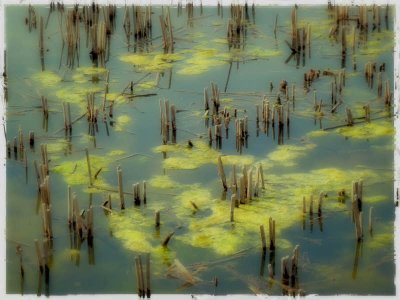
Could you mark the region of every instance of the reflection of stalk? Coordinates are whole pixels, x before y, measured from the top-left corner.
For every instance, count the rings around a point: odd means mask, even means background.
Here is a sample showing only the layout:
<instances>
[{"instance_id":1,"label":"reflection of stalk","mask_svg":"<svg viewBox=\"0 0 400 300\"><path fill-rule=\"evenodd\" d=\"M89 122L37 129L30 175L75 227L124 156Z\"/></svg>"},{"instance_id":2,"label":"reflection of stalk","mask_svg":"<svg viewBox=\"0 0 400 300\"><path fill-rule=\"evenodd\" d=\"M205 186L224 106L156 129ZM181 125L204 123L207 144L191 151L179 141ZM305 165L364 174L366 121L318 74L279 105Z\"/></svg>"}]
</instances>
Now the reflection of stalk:
<instances>
[{"instance_id":1,"label":"reflection of stalk","mask_svg":"<svg viewBox=\"0 0 400 300\"><path fill-rule=\"evenodd\" d=\"M352 278L355 279L356 279L358 268L358 263L360 254L361 244L363 244L359 241L357 241L356 244L354 260L352 274Z\"/></svg>"}]
</instances>

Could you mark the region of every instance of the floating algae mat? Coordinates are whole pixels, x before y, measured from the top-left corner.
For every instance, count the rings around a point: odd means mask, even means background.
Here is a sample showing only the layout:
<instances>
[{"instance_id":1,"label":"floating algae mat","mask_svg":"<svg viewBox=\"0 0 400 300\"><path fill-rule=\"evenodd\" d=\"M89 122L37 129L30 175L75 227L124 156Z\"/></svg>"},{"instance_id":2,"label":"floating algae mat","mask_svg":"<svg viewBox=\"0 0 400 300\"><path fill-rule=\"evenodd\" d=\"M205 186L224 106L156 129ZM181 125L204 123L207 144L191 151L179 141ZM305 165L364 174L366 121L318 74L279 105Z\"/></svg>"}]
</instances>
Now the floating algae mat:
<instances>
[{"instance_id":1,"label":"floating algae mat","mask_svg":"<svg viewBox=\"0 0 400 300\"><path fill-rule=\"evenodd\" d=\"M194 6L190 0L186 5L168 6L66 6L52 2L49 6L5 6L6 66L4 76L6 183L6 287L8 294L64 295L71 294L241 294L300 295L317 294L394 295L394 163L393 88L394 8L389 6L298 6L292 7L240 5L224 6Z\"/></svg>"}]
</instances>

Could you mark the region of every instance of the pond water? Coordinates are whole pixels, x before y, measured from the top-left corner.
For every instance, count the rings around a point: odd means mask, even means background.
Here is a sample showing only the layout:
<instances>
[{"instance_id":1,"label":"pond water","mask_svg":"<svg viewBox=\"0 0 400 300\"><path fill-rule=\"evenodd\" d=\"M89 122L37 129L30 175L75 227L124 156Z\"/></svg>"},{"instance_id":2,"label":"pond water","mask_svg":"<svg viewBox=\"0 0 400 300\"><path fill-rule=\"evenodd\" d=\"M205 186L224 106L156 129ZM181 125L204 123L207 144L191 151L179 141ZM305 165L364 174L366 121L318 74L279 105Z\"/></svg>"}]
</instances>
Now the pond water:
<instances>
[{"instance_id":1,"label":"pond water","mask_svg":"<svg viewBox=\"0 0 400 300\"><path fill-rule=\"evenodd\" d=\"M194 7L193 12L186 8L168 7L173 36L173 50L164 54L160 15L164 18L169 37L167 7L151 7L152 35L135 40L133 7L129 7L130 33L127 41L126 8L117 6L104 66L91 58L93 33L87 34L83 8L79 6L75 30L67 31L68 15L72 7L51 10L48 6L7 6L5 10L8 96L6 106L6 138L11 144L11 153L7 160L6 223L6 293L65 295L70 294L138 293L135 257L141 256L144 270L146 253L151 253L151 293L264 294L353 294L395 295L394 279L393 122L391 105L385 102L386 83L393 92L393 7L365 8L369 28L362 30L355 20L365 12L350 6L347 20L341 21L335 30L338 9L325 6L299 6L297 10L297 28L311 28L310 46L291 57L292 25L292 7L257 7L240 8ZM50 217L53 239L48 243L44 231L43 213L34 162L39 166L47 160L49 172ZM68 185L79 204L78 214L85 224L93 212L93 243L88 242L84 228L82 241L68 224ZM234 192L233 165L238 177L250 177L243 167L252 172L250 198L234 209L234 222L230 220L231 197ZM169 136L166 141L160 133L160 106L166 98L176 109L176 136L174 140L169 122ZM357 241L352 209L352 183L362 179L362 241ZM297 276L282 282L281 259L290 256L297 244L299 251ZM222 120L221 146L217 145L214 130L212 84L219 88L219 115ZM283 124L264 123L262 115L263 99L284 112ZM48 246L48 281L40 274L34 239ZM227 30L232 14L239 12L237 18L244 29L230 48ZM132 184L146 183L146 204L135 205ZM247 136L237 143L235 121L247 118ZM72 129L70 134L64 130L63 102L70 105ZM120 209L117 167L122 170L125 210ZM228 187L225 193L218 172L218 158L221 154ZM270 250L269 218L275 221L276 249ZM371 89L365 77L366 63L376 64ZM88 120L88 97L94 97L93 112L98 111L96 123ZM13 151L13 140L21 130L25 151ZM304 83L304 73L321 71L306 90ZM97 23L103 25L109 10L99 7ZM43 20L43 65L39 48L41 16ZM259 226L265 227L267 248L263 253ZM74 66L68 66L68 48L76 53ZM331 88L336 79L336 104L332 104ZM210 99L208 113L204 108L204 88ZM48 118L44 117L42 97L47 98ZM384 81L382 95L378 96L378 76ZM29 147L29 131L34 131L35 146ZM369 231L369 211L372 206L373 231ZM41 145L47 145L47 159L42 159ZM354 125L350 127L346 108L351 110ZM88 152L91 166L91 186L85 148ZM280 88L282 80L287 82L288 96ZM378 10L381 20L379 29L374 27ZM156 229L155 216L159 210L161 223ZM171 232L175 232L165 247L161 245ZM365 106L370 109L370 123L365 116ZM342 39L348 47L343 60ZM317 211L320 194L322 198L321 215ZM210 146L208 136L210 127L213 138ZM226 131L224 123L229 115L230 121ZM310 197L315 205L310 215ZM105 200L112 201L112 212L108 207ZM79 30L80 42L73 44ZM306 202L306 210L303 214L303 196ZM145 19L145 7L139 17ZM257 105L261 114L257 123ZM24 275L21 281L21 258ZM288 110L290 122L285 122ZM244 189L238 184L239 194Z\"/></svg>"}]
</instances>

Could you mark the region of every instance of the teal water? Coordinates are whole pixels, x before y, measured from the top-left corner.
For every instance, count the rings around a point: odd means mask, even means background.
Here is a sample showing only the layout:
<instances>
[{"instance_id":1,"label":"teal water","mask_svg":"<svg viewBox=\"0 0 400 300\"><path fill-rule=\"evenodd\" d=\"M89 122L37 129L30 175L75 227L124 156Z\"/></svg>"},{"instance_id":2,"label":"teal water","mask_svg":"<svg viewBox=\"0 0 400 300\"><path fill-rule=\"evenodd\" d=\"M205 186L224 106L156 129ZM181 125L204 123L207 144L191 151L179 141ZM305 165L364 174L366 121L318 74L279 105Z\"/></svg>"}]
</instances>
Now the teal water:
<instances>
[{"instance_id":1,"label":"teal water","mask_svg":"<svg viewBox=\"0 0 400 300\"><path fill-rule=\"evenodd\" d=\"M59 69L61 42L58 22L60 15L57 11L51 13L45 33L45 68L63 79L51 87L33 78L41 72L38 46L39 29L29 31L24 22L28 10L27 6L7 6L6 11L6 43L9 98L7 104L7 139L11 141L21 127L25 137L31 129L37 138L33 150L25 143L28 159L27 177L22 162L11 157L7 161L7 294L48 293L52 295L104 293L136 293L135 257L145 243L134 234L138 229L152 242L152 293L265 293L278 295L282 293L280 262L282 257L291 254L295 245L300 245L299 288L306 294L359 294L394 295L393 188L393 148L392 121L381 99L377 98L376 87L369 89L364 78L364 64L368 62L386 63L385 79L389 79L393 90L392 9L388 31L383 24L380 33L369 31L369 43L357 46L357 71L353 71L350 49L346 58L346 85L343 91L343 102L335 115L330 113L330 77L322 76L311 85L324 104L324 116L315 116L313 110L313 92L303 91L303 74L310 69L341 70L341 45L328 35L333 21L325 6L300 7L297 14L300 24L309 22L312 28L311 55L297 66L295 60L284 63L290 52L284 40L290 40L290 7L256 7L255 24L250 15L245 49L236 51L227 87L224 94L232 52L225 43L229 9L225 7L223 17L217 15L216 7L205 7L202 15L195 7L193 27L188 27L185 9L179 17L176 8L170 7L175 36L174 52L181 57L162 72L144 70L121 60L121 56L135 49L128 50L122 25L124 8L117 8L116 30L112 35L110 57L105 67L110 71L110 93L120 93L131 81L140 83L161 78L157 87L134 91L138 94L154 93L158 95L115 101L113 119L107 118L108 135L105 123L99 121L94 143L88 136L88 121L83 118L74 123L71 140L64 137L62 101L71 102L72 120L86 112L85 91L77 95L77 88L95 87L102 91L96 94L96 107L101 108L105 79L90 83L90 76L81 78L78 72L67 67L65 53ZM212 207L227 209L226 222L229 223L229 201L221 200L222 189L215 162L201 163L196 169L180 170L165 168L163 154L154 152L154 148L162 144L160 133L159 100L166 98L177 107L177 143L183 146L179 151L165 155L183 160L188 138L193 141L195 150L208 141L203 108L203 89L210 86L211 81L216 83L221 91L222 108L226 106L231 115L236 108L239 117L248 116L250 134L242 155L252 155L253 165L263 162L266 188L258 198L235 213L245 217L246 206L256 208L266 228L270 215L276 220L278 229L275 256L275 281L268 281L268 263L273 264L272 254L267 251L263 268L257 219L236 222L237 234L245 232L242 242L230 238L230 227L225 225L226 235L220 234L219 219L213 224L200 223L211 216L219 216ZM87 242L83 241L79 251L79 262L73 254L67 219L67 173L86 176L86 165L74 167L75 162L85 159L84 148L108 164L99 174L99 179L113 189L117 188L116 166L122 165L125 191L132 192L131 184L145 179L148 184L148 206L134 207L131 197L126 196L126 211L119 213L117 193L113 193L113 205L118 221L105 214L101 206L108 193L100 190L89 195L85 180L71 185L83 210L94 204L94 264L90 260ZM56 145L49 153L53 231L54 236L48 289L39 279L34 239L43 240L42 224L33 160L40 161L40 144ZM296 86L295 104L288 102L291 112L289 132L285 126L283 145L278 145L278 134L270 126L268 135L260 129L257 136L255 104L261 105L263 94L274 104L281 79ZM331 175L338 171L363 177L365 202L363 212L364 238L357 258L354 225L351 220L351 197L341 204L337 199L337 191L344 188L350 196L352 176L344 180ZM351 106L354 117L362 117L362 106L367 103L371 106L374 127L362 138L346 137L335 129L320 137L309 137L309 133L321 129L346 123L345 108ZM307 213L304 224L301 215L302 195L309 199L311 189L316 201L322 188L329 194L324 202L322 223L315 215L312 224ZM195 214L175 197L186 191L192 191L199 186L208 192L206 204ZM176 257L200 280L194 284L183 287L184 281L166 276ZM153 37L147 55L151 58L161 51L160 6L153 9ZM210 154L236 155L234 121L230 120L229 139L223 138L221 149L214 149ZM82 24L79 67L92 66ZM202 247L187 238L197 234L193 228L197 223L213 242ZM176 182L170 189L162 189L150 183L155 176L165 174ZM290 165L267 155L283 156L286 144L301 148L287 151L297 153ZM41 95L48 97L50 111L47 130L42 127ZM168 245L169 252L161 256L157 246L172 229L176 233ZM197 54L201 56L195 67L208 66L201 74L181 74L195 59ZM161 209L162 223L159 235L150 224L156 209ZM16 245L21 245L25 278L21 287ZM374 206L374 230L372 236L368 232L368 208ZM36 7L37 16L48 17L48 7ZM122 150L123 154L110 158L111 150ZM72 162L65 173L59 171L66 162ZM278 19L276 40L273 31L276 14ZM220 281L217 288L211 282L215 276ZM143 224L138 224L137 214L144 216ZM212 244L233 251L216 250ZM135 153L141 154L122 160L116 160ZM228 175L233 167L225 165L225 171ZM274 86L273 92L268 91L270 81ZM129 116L125 125L120 116ZM125 228L126 236L117 234ZM321 169L328 170L321 173L312 173ZM352 25L346 25L350 35ZM226 245L218 241L227 238ZM242 256L232 255L242 250ZM389 131L381 134L382 127ZM379 43L390 47L378 47Z\"/></svg>"}]
</instances>

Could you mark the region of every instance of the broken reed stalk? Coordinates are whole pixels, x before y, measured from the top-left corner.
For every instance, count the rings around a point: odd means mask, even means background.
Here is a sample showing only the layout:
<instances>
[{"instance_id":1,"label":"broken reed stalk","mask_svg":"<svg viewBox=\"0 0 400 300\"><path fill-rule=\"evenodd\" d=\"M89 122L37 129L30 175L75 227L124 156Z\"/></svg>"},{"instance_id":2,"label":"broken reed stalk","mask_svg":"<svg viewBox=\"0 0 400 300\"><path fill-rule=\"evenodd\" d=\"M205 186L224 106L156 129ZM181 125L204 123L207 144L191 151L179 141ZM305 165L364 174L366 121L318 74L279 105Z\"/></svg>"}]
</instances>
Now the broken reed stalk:
<instances>
[{"instance_id":1,"label":"broken reed stalk","mask_svg":"<svg viewBox=\"0 0 400 300\"><path fill-rule=\"evenodd\" d=\"M248 201L252 200L253 193L253 189L252 174L253 172L251 168L249 171L248 169L247 180L248 180L247 185L247 199Z\"/></svg>"},{"instance_id":2,"label":"broken reed stalk","mask_svg":"<svg viewBox=\"0 0 400 300\"><path fill-rule=\"evenodd\" d=\"M286 256L281 258L281 267L282 281L283 285L287 286L289 282L290 274L288 265L289 261L289 256Z\"/></svg>"},{"instance_id":3,"label":"broken reed stalk","mask_svg":"<svg viewBox=\"0 0 400 300\"><path fill-rule=\"evenodd\" d=\"M83 236L83 222L82 218L80 214L79 206L75 192L72 197L73 197L73 209L75 224L75 231L79 236L82 240Z\"/></svg>"},{"instance_id":4,"label":"broken reed stalk","mask_svg":"<svg viewBox=\"0 0 400 300\"><path fill-rule=\"evenodd\" d=\"M42 108L43 115L45 119L48 119L48 105L47 98L46 98L43 96L41 96L41 100Z\"/></svg>"},{"instance_id":5,"label":"broken reed stalk","mask_svg":"<svg viewBox=\"0 0 400 300\"><path fill-rule=\"evenodd\" d=\"M270 251L274 251L276 246L275 241L275 235L276 231L275 224L275 220L271 219L273 218L271 216L269 219L269 235L270 243L269 247Z\"/></svg>"},{"instance_id":6,"label":"broken reed stalk","mask_svg":"<svg viewBox=\"0 0 400 300\"><path fill-rule=\"evenodd\" d=\"M353 182L352 195L352 215L353 221L355 224L356 237L357 241L361 241L363 237L362 218L362 199L363 183L362 179L357 181Z\"/></svg>"},{"instance_id":7,"label":"broken reed stalk","mask_svg":"<svg viewBox=\"0 0 400 300\"><path fill-rule=\"evenodd\" d=\"M353 126L354 123L352 113L350 108L346 108L347 120L347 126Z\"/></svg>"},{"instance_id":8,"label":"broken reed stalk","mask_svg":"<svg viewBox=\"0 0 400 300\"><path fill-rule=\"evenodd\" d=\"M363 108L365 112L365 118L366 122L370 122L371 120L370 106L371 105L367 104L363 106Z\"/></svg>"},{"instance_id":9,"label":"broken reed stalk","mask_svg":"<svg viewBox=\"0 0 400 300\"><path fill-rule=\"evenodd\" d=\"M160 227L160 212L158 209L155 214L155 227L158 228Z\"/></svg>"},{"instance_id":10,"label":"broken reed stalk","mask_svg":"<svg viewBox=\"0 0 400 300\"><path fill-rule=\"evenodd\" d=\"M91 167L89 153L87 148L85 148L85 152L86 156L87 164L88 169L89 181L90 186L94 185L93 184L92 176Z\"/></svg>"},{"instance_id":11,"label":"broken reed stalk","mask_svg":"<svg viewBox=\"0 0 400 300\"><path fill-rule=\"evenodd\" d=\"M122 170L120 166L117 166L117 170L118 184L118 189L120 201L120 206L121 210L125 209L124 197L123 186L122 174Z\"/></svg>"},{"instance_id":12,"label":"broken reed stalk","mask_svg":"<svg viewBox=\"0 0 400 300\"><path fill-rule=\"evenodd\" d=\"M146 294L147 298L150 298L151 294L151 278L150 261L150 253L147 253L146 256Z\"/></svg>"},{"instance_id":13,"label":"broken reed stalk","mask_svg":"<svg viewBox=\"0 0 400 300\"><path fill-rule=\"evenodd\" d=\"M176 232L173 232L169 233L163 241L162 244L163 247L167 247L168 244L170 240L175 233Z\"/></svg>"},{"instance_id":14,"label":"broken reed stalk","mask_svg":"<svg viewBox=\"0 0 400 300\"><path fill-rule=\"evenodd\" d=\"M390 106L391 104L392 92L391 94L390 87L390 82L391 81L387 80L386 81L385 89L384 102L386 106Z\"/></svg>"},{"instance_id":15,"label":"broken reed stalk","mask_svg":"<svg viewBox=\"0 0 400 300\"><path fill-rule=\"evenodd\" d=\"M144 297L144 292L142 289L142 285L143 279L142 274L140 268L140 255L139 257L135 257L135 266L136 274L137 284L138 294L139 298Z\"/></svg>"},{"instance_id":16,"label":"broken reed stalk","mask_svg":"<svg viewBox=\"0 0 400 300\"><path fill-rule=\"evenodd\" d=\"M44 269L43 257L41 252L39 243L37 239L35 239L34 242L35 242L35 246L38 262L39 270L41 274L43 273Z\"/></svg>"},{"instance_id":17,"label":"broken reed stalk","mask_svg":"<svg viewBox=\"0 0 400 300\"><path fill-rule=\"evenodd\" d=\"M224 170L222 160L220 155L218 158L218 173L221 179L224 190L225 191L227 191L227 187L226 178Z\"/></svg>"},{"instance_id":18,"label":"broken reed stalk","mask_svg":"<svg viewBox=\"0 0 400 300\"><path fill-rule=\"evenodd\" d=\"M67 204L68 209L67 214L68 222L69 226L71 226L73 222L73 207L72 198L71 187L72 186L68 185L67 196Z\"/></svg>"},{"instance_id":19,"label":"broken reed stalk","mask_svg":"<svg viewBox=\"0 0 400 300\"><path fill-rule=\"evenodd\" d=\"M260 225L260 231L262 246L263 251L265 252L267 248L266 241L265 232L264 225Z\"/></svg>"},{"instance_id":20,"label":"broken reed stalk","mask_svg":"<svg viewBox=\"0 0 400 300\"><path fill-rule=\"evenodd\" d=\"M319 196L318 207L318 216L321 217L322 215L322 203L324 195L325 194L321 192Z\"/></svg>"},{"instance_id":21,"label":"broken reed stalk","mask_svg":"<svg viewBox=\"0 0 400 300\"><path fill-rule=\"evenodd\" d=\"M40 16L40 24L39 41L39 50L40 52L41 68L43 72L45 70L44 61L44 33L43 18L44 17Z\"/></svg>"},{"instance_id":22,"label":"broken reed stalk","mask_svg":"<svg viewBox=\"0 0 400 300\"><path fill-rule=\"evenodd\" d=\"M368 222L369 233L372 234L373 228L373 221L372 217L373 207L370 207L369 210L369 224Z\"/></svg>"},{"instance_id":23,"label":"broken reed stalk","mask_svg":"<svg viewBox=\"0 0 400 300\"><path fill-rule=\"evenodd\" d=\"M93 229L93 205L90 205L87 216L87 226L86 224L87 232L87 237L90 244L93 237L94 234Z\"/></svg>"},{"instance_id":24,"label":"broken reed stalk","mask_svg":"<svg viewBox=\"0 0 400 300\"><path fill-rule=\"evenodd\" d=\"M378 85L377 89L378 97L382 97L382 72L379 72L378 75Z\"/></svg>"},{"instance_id":25,"label":"broken reed stalk","mask_svg":"<svg viewBox=\"0 0 400 300\"><path fill-rule=\"evenodd\" d=\"M293 248L293 253L291 259L291 272L292 286L296 284L295 283L297 280L298 273L299 259L299 245L296 245L294 249Z\"/></svg>"},{"instance_id":26,"label":"broken reed stalk","mask_svg":"<svg viewBox=\"0 0 400 300\"><path fill-rule=\"evenodd\" d=\"M230 222L234 222L234 211L236 204L236 194L232 194L231 197L231 201L230 205L231 203L230 210Z\"/></svg>"}]
</instances>

